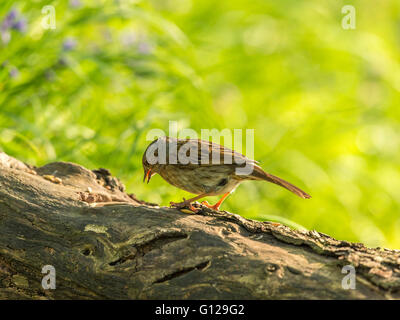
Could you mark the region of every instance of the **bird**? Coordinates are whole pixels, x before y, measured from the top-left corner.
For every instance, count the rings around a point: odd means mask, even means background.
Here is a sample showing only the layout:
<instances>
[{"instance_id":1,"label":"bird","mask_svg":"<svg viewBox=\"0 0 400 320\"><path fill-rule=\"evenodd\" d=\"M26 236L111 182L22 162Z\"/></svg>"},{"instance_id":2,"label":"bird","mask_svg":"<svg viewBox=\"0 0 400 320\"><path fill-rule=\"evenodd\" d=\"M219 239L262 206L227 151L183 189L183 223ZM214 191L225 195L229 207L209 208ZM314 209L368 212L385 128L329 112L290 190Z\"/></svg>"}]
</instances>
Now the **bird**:
<instances>
[{"instance_id":1,"label":"bird","mask_svg":"<svg viewBox=\"0 0 400 320\"><path fill-rule=\"evenodd\" d=\"M198 196L188 199L184 198L182 202L170 202L171 207L180 208L188 208L195 213L199 210L191 205L195 201L210 196L223 196L213 206L204 200L201 204L213 210L218 210L223 202L242 182L250 180L271 182L284 188L304 199L312 198L309 194L292 184L276 176L266 172L262 169L257 161L248 158L240 153L216 143L199 139L179 139L166 136L158 138L150 143L143 154L142 161L144 172L143 182L149 183L152 176L158 174L168 183L178 188Z\"/></svg>"}]
</instances>

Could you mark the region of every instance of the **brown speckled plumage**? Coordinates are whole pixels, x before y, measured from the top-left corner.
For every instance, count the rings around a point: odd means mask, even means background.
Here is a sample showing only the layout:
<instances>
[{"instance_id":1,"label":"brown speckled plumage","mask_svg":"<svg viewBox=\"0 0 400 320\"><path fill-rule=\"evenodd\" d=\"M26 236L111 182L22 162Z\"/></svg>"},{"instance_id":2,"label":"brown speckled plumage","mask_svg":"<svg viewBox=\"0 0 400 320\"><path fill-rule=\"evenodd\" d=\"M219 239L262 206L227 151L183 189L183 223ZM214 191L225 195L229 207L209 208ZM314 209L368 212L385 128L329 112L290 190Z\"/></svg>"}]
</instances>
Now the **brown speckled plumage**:
<instances>
[{"instance_id":1,"label":"brown speckled plumage","mask_svg":"<svg viewBox=\"0 0 400 320\"><path fill-rule=\"evenodd\" d=\"M158 173L165 180L172 185L199 196L184 201L180 203L170 203L174 206L180 207L189 206L192 210L196 210L189 204L193 201L208 196L225 195L216 205L212 206L205 202L202 203L217 210L223 200L242 182L246 180L263 180L271 182L281 186L289 190L302 198L311 198L308 194L295 186L284 180L263 171L256 161L250 159L239 153L218 144L207 141L196 139L176 139L165 137L154 141L149 145L144 154L142 160L144 171L144 179L150 180L151 176ZM154 158L159 156L159 150L165 150L165 163L154 163ZM253 170L245 174L239 172L236 170L247 166ZM165 149L158 147L164 142ZM151 152L153 153L155 157L151 158Z\"/></svg>"}]
</instances>

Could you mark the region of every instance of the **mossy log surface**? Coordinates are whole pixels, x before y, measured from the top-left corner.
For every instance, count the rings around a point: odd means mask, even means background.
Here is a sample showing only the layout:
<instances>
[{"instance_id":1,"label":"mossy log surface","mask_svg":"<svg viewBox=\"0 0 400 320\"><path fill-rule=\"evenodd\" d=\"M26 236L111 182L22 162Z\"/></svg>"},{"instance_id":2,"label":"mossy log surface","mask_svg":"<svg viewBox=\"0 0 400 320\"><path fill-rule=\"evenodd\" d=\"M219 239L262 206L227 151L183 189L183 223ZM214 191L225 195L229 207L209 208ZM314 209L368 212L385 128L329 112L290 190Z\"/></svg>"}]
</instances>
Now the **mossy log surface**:
<instances>
[{"instance_id":1,"label":"mossy log surface","mask_svg":"<svg viewBox=\"0 0 400 320\"><path fill-rule=\"evenodd\" d=\"M400 297L400 251L366 247L362 244L337 240L316 231L297 231L282 225L245 219L239 215L223 211L217 212L204 207L197 213L189 213L140 201L133 195L127 195L121 182L104 169L91 171L77 164L61 162L51 163L39 168L32 167L0 152L0 299L396 299ZM56 289L42 289L42 268L47 264L56 268ZM350 264L356 269L356 289L342 288L342 267Z\"/></svg>"}]
</instances>

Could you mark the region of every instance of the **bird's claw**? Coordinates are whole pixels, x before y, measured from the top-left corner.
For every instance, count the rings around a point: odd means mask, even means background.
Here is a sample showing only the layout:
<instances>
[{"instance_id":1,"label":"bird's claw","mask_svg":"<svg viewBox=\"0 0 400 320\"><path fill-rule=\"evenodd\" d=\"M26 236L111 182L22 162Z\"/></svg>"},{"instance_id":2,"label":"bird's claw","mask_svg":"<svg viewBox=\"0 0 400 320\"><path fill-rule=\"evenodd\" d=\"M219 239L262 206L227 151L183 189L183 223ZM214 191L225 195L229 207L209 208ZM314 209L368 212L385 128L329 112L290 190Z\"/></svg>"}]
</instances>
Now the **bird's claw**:
<instances>
[{"instance_id":1,"label":"bird's claw","mask_svg":"<svg viewBox=\"0 0 400 320\"><path fill-rule=\"evenodd\" d=\"M187 203L185 199L183 202L177 203L171 201L170 204L171 207L174 207L178 209L186 208L186 207L190 210L196 213L197 212L200 210L192 206L192 204L188 202Z\"/></svg>"}]
</instances>

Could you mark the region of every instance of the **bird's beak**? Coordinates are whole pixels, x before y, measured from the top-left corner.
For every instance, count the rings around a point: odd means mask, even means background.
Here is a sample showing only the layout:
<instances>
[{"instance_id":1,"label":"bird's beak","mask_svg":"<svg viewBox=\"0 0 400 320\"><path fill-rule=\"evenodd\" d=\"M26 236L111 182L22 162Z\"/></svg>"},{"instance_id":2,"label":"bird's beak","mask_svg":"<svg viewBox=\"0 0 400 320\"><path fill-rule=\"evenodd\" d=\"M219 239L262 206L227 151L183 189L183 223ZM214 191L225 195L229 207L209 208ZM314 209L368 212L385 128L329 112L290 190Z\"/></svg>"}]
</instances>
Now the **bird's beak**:
<instances>
[{"instance_id":1,"label":"bird's beak","mask_svg":"<svg viewBox=\"0 0 400 320\"><path fill-rule=\"evenodd\" d=\"M144 183L147 177L147 182L148 184L150 180L152 175L151 173L151 169L148 169L147 172L145 172L143 181Z\"/></svg>"}]
</instances>

